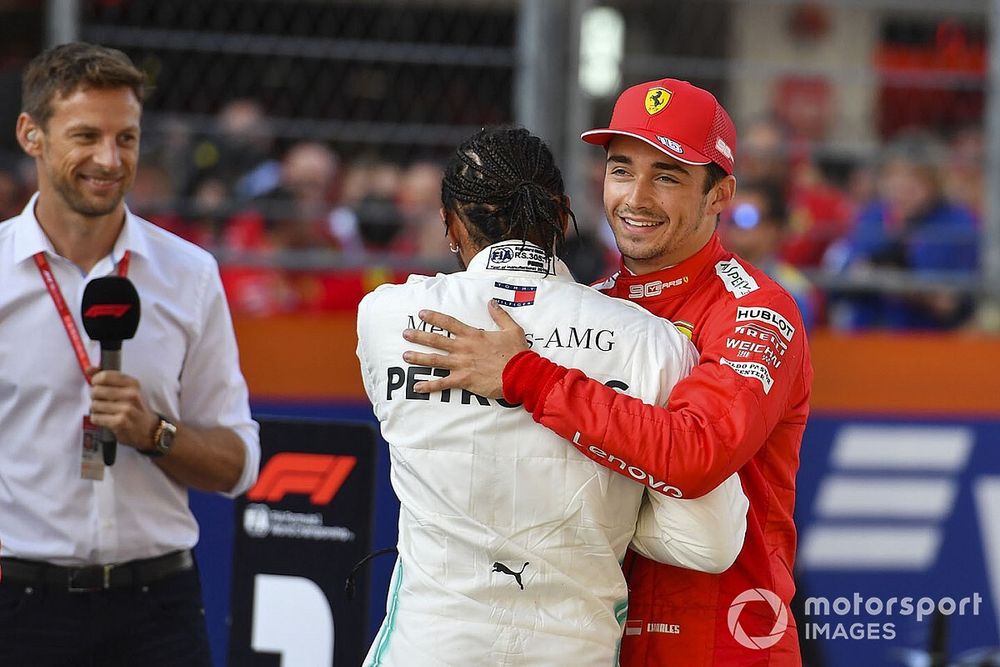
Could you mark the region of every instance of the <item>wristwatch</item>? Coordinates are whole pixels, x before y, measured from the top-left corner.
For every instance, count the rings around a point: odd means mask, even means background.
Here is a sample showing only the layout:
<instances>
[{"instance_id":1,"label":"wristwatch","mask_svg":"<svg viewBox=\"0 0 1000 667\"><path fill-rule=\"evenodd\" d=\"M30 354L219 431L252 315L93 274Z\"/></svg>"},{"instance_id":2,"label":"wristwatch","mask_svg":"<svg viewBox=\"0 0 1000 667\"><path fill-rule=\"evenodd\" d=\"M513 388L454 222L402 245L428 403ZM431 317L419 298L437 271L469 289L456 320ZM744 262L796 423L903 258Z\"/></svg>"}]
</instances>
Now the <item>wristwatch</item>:
<instances>
[{"instance_id":1,"label":"wristwatch","mask_svg":"<svg viewBox=\"0 0 1000 667\"><path fill-rule=\"evenodd\" d=\"M170 451L174 443L178 427L161 414L158 414L159 422L153 434L153 442L154 448L149 450L139 450L141 454L154 458L162 457Z\"/></svg>"}]
</instances>

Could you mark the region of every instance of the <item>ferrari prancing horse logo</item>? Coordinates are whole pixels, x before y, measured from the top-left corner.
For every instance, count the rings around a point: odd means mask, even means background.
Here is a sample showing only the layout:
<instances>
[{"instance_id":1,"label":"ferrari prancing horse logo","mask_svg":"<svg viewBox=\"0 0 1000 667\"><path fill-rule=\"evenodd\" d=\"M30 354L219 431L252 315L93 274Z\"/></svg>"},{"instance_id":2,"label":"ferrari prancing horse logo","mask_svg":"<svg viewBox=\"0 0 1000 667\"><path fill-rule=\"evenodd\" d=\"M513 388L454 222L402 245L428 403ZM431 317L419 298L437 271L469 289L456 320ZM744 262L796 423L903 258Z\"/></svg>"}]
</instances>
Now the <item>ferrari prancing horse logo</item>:
<instances>
[{"instance_id":1,"label":"ferrari prancing horse logo","mask_svg":"<svg viewBox=\"0 0 1000 667\"><path fill-rule=\"evenodd\" d=\"M660 87L655 87L648 90L645 99L645 109L649 115L654 115L665 109L671 98L672 93L664 88Z\"/></svg>"}]
</instances>

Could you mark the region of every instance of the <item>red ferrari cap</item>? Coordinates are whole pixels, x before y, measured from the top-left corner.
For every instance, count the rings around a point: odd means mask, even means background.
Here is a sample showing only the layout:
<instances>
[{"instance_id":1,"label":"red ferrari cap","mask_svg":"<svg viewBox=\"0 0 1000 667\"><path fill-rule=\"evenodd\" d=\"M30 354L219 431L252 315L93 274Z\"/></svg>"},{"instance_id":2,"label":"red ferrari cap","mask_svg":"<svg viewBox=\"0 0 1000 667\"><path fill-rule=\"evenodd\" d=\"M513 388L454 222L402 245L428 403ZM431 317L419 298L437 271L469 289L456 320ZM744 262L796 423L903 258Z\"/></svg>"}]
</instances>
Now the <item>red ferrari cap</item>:
<instances>
[{"instance_id":1,"label":"red ferrari cap","mask_svg":"<svg viewBox=\"0 0 1000 667\"><path fill-rule=\"evenodd\" d=\"M642 140L681 162L698 165L713 163L718 165L728 174L733 174L736 145L736 129L727 112L712 94L687 82L674 79L662 79L630 87L621 94L616 102L609 127L585 132L580 136L585 142L606 147L614 135L630 136Z\"/></svg>"}]
</instances>

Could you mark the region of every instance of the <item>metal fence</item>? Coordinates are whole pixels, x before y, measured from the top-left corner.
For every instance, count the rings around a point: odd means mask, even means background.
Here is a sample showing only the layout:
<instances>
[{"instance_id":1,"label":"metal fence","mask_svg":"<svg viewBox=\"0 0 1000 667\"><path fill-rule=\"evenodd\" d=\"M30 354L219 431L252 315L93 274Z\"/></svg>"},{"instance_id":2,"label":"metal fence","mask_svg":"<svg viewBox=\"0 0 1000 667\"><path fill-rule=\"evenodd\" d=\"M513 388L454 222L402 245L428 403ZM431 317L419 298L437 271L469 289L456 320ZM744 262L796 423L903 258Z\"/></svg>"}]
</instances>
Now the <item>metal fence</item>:
<instances>
[{"instance_id":1,"label":"metal fence","mask_svg":"<svg viewBox=\"0 0 1000 667\"><path fill-rule=\"evenodd\" d=\"M343 153L373 150L402 161L426 150L440 152L483 123L510 121L513 80L515 7L509 4L434 2L403 3L230 0L191 3L181 0L134 0L130 2L84 2L79 35L84 39L123 49L152 76L155 92L147 106L150 125L179 120L201 128L211 127L214 116L232 99L251 98L260 104L279 140L329 140Z\"/></svg>"},{"instance_id":2,"label":"metal fence","mask_svg":"<svg viewBox=\"0 0 1000 667\"><path fill-rule=\"evenodd\" d=\"M155 87L145 112L144 161L158 176L137 194L149 208L209 221L205 238L224 249L226 219L247 202L287 184L287 158L296 146L311 145L312 175L322 174L323 201L349 223L355 206L370 195L402 201L413 209L407 225L433 225L432 166L469 133L486 124L519 122L547 138L559 156L584 233L600 239L604 224L599 190L601 154L578 141L579 132L606 122L617 92L627 85L664 76L687 79L714 91L734 117L741 135L738 165L741 182L760 180L779 170L788 188L788 220L805 247L792 262L828 290L955 291L995 303L1000 289L1000 226L991 188L1000 141L989 81L995 76L989 47L1000 0L753 0L342 0L217 0L50 0L47 13L49 41L79 38L121 48L148 72ZM946 196L970 208L979 220L980 269L975 273L915 275L901 265L860 276L835 271L837 241L848 233L859 210L878 193L887 145L917 127L931 143ZM439 268L442 242L430 233L415 233L384 261ZM299 193L292 187L273 204L291 206ZM344 242L327 257L343 266ZM324 262L314 253L305 261L311 268ZM281 260L296 263L294 252Z\"/></svg>"}]
</instances>

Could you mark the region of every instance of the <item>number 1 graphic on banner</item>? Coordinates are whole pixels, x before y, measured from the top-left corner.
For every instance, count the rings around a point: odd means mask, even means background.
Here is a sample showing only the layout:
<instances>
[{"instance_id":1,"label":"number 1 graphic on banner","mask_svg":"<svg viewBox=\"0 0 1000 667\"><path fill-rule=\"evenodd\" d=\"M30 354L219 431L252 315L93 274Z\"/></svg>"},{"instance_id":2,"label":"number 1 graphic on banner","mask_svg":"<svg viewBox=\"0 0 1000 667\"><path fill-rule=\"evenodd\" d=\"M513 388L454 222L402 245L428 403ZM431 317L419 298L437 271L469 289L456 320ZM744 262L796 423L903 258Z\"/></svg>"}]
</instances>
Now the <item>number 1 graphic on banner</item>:
<instances>
[{"instance_id":1,"label":"number 1 graphic on banner","mask_svg":"<svg viewBox=\"0 0 1000 667\"><path fill-rule=\"evenodd\" d=\"M317 665L332 665L334 650L334 628L332 611L326 596L317 583L302 577L259 574L255 576L251 645L254 651L280 654L282 667L313 667Z\"/></svg>"}]
</instances>

